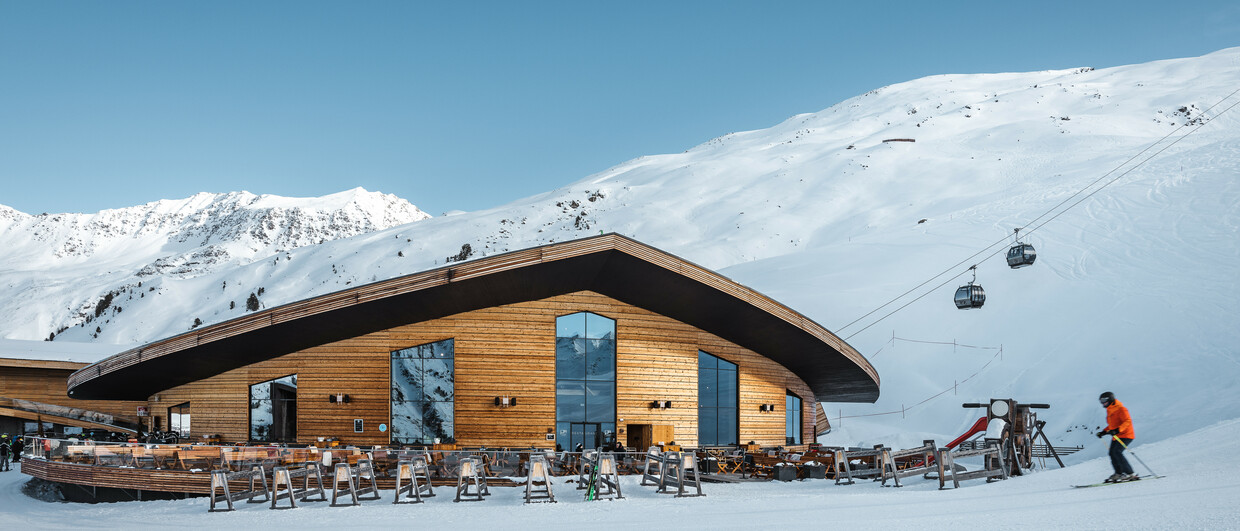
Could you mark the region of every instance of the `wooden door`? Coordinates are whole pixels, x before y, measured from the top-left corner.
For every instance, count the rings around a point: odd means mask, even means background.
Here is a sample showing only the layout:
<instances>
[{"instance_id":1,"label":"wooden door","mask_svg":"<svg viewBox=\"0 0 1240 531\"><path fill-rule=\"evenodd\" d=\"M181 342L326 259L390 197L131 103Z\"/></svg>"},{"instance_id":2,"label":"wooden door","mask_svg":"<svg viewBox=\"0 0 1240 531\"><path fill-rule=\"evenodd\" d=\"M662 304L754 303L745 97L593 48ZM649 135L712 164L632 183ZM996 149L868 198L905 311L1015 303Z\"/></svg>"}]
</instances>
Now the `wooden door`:
<instances>
[{"instance_id":1,"label":"wooden door","mask_svg":"<svg viewBox=\"0 0 1240 531\"><path fill-rule=\"evenodd\" d=\"M637 451L645 451L653 444L652 431L652 426L649 424L629 424L627 427L627 438L626 445L630 450Z\"/></svg>"}]
</instances>

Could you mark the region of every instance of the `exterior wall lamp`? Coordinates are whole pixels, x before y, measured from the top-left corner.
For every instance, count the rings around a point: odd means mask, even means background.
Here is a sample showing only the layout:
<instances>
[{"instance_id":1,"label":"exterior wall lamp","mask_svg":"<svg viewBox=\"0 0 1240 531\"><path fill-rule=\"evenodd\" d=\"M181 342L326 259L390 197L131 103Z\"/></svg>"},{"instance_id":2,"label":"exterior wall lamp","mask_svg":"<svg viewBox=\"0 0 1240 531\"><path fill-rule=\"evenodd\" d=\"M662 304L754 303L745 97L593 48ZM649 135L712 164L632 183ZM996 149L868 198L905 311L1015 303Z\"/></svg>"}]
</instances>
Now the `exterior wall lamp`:
<instances>
[{"instance_id":1,"label":"exterior wall lamp","mask_svg":"<svg viewBox=\"0 0 1240 531\"><path fill-rule=\"evenodd\" d=\"M760 404L759 409L761 411L767 412L771 412L775 411L775 404Z\"/></svg>"},{"instance_id":2,"label":"exterior wall lamp","mask_svg":"<svg viewBox=\"0 0 1240 531\"><path fill-rule=\"evenodd\" d=\"M672 403L669 401L659 401L658 400L650 402L650 409L668 409L672 407Z\"/></svg>"},{"instance_id":3,"label":"exterior wall lamp","mask_svg":"<svg viewBox=\"0 0 1240 531\"><path fill-rule=\"evenodd\" d=\"M494 402L495 405L502 408L513 407L517 405L517 398L515 397L501 396L503 397L495 397Z\"/></svg>"},{"instance_id":4,"label":"exterior wall lamp","mask_svg":"<svg viewBox=\"0 0 1240 531\"><path fill-rule=\"evenodd\" d=\"M348 403L352 401L349 395L342 393L338 393L334 394L329 394L329 403Z\"/></svg>"}]
</instances>

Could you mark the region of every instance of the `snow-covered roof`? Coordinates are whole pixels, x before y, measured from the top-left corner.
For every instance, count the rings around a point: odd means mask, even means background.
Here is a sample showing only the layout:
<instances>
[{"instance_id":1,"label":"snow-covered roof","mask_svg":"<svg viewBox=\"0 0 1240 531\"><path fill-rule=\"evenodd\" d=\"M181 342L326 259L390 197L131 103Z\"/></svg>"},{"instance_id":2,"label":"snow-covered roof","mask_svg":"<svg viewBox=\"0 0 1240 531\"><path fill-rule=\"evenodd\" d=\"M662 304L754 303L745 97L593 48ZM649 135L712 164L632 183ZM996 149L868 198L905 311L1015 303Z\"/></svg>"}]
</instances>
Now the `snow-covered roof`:
<instances>
[{"instance_id":1,"label":"snow-covered roof","mask_svg":"<svg viewBox=\"0 0 1240 531\"><path fill-rule=\"evenodd\" d=\"M89 364L130 349L136 345L124 345L55 341L42 341L7 339L0 338L0 358L26 360L71 362Z\"/></svg>"}]
</instances>

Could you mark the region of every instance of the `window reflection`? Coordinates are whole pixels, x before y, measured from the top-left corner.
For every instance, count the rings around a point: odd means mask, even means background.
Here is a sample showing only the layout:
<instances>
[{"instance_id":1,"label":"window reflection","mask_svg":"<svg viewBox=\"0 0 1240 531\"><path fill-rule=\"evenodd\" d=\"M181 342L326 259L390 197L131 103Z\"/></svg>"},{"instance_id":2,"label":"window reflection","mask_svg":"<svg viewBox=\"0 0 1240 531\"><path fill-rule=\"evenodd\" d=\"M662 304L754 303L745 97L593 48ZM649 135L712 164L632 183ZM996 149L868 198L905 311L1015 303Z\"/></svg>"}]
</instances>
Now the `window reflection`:
<instances>
[{"instance_id":1,"label":"window reflection","mask_svg":"<svg viewBox=\"0 0 1240 531\"><path fill-rule=\"evenodd\" d=\"M454 339L447 339L391 352L391 439L393 443L404 444L454 443Z\"/></svg>"},{"instance_id":2,"label":"window reflection","mask_svg":"<svg viewBox=\"0 0 1240 531\"><path fill-rule=\"evenodd\" d=\"M169 431L176 433L182 437L188 437L190 433L190 403L185 403L173 406L168 409L169 427Z\"/></svg>"},{"instance_id":3,"label":"window reflection","mask_svg":"<svg viewBox=\"0 0 1240 531\"><path fill-rule=\"evenodd\" d=\"M790 445L801 444L802 438L802 399L788 391L786 398L786 444Z\"/></svg>"},{"instance_id":4,"label":"window reflection","mask_svg":"<svg viewBox=\"0 0 1240 531\"><path fill-rule=\"evenodd\" d=\"M250 440L257 442L291 442L296 440L297 374L250 385Z\"/></svg>"},{"instance_id":5,"label":"window reflection","mask_svg":"<svg viewBox=\"0 0 1240 531\"><path fill-rule=\"evenodd\" d=\"M587 339L586 344L585 369L585 378L592 380L615 380L615 368L616 362L615 358L616 346L615 341L610 339Z\"/></svg>"},{"instance_id":6,"label":"window reflection","mask_svg":"<svg viewBox=\"0 0 1240 531\"><path fill-rule=\"evenodd\" d=\"M713 446L734 445L738 443L738 399L739 393L737 365L703 351L699 351L698 394L699 409L698 420L699 446Z\"/></svg>"},{"instance_id":7,"label":"window reflection","mask_svg":"<svg viewBox=\"0 0 1240 531\"><path fill-rule=\"evenodd\" d=\"M598 447L615 442L616 396L615 386L616 370L616 327L613 319L587 312L581 312L556 318L556 445L571 451L579 446L583 449Z\"/></svg>"}]
</instances>

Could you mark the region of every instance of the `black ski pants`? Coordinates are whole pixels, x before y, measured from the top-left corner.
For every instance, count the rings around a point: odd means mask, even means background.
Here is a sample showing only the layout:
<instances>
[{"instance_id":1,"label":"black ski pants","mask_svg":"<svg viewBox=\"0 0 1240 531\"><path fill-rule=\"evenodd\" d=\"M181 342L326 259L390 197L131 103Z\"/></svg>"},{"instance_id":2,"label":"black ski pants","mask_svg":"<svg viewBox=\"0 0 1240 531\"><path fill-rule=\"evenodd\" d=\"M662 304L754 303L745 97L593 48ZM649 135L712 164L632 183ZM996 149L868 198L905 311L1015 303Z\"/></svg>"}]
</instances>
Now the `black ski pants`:
<instances>
[{"instance_id":1,"label":"black ski pants","mask_svg":"<svg viewBox=\"0 0 1240 531\"><path fill-rule=\"evenodd\" d=\"M1125 449L1125 445L1128 445L1134 439L1120 438L1117 440L1112 438L1109 453L1114 471L1118 474L1132 474L1134 471L1130 464L1122 454ZM1123 444L1119 443L1123 440Z\"/></svg>"}]
</instances>

